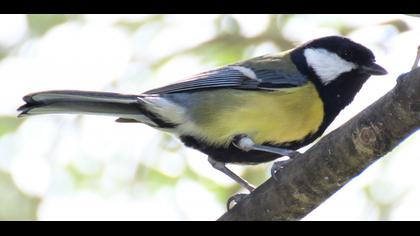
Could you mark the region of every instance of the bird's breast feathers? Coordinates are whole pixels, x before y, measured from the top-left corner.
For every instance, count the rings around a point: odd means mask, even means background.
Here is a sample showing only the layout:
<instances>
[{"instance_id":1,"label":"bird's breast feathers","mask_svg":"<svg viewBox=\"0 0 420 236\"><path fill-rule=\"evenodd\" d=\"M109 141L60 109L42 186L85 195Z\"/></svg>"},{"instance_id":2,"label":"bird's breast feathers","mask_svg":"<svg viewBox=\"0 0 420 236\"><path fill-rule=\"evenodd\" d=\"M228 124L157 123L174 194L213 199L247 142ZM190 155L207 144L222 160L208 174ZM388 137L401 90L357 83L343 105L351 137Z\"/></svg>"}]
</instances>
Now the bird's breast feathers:
<instances>
[{"instance_id":1,"label":"bird's breast feathers","mask_svg":"<svg viewBox=\"0 0 420 236\"><path fill-rule=\"evenodd\" d=\"M249 91L229 89L224 89L209 91L204 91L193 94L189 96L200 96L200 102L192 105L185 113L185 122L181 123L176 129L177 135L192 135L210 145L219 146L228 146L234 136L240 134L245 134L252 138L258 144L269 142L276 144L300 140L312 133L317 131L323 120L324 116L323 103L319 97L315 87L312 83L308 82L306 85L295 88L290 88L271 92L263 91ZM193 97L189 98L194 101Z\"/></svg>"}]
</instances>

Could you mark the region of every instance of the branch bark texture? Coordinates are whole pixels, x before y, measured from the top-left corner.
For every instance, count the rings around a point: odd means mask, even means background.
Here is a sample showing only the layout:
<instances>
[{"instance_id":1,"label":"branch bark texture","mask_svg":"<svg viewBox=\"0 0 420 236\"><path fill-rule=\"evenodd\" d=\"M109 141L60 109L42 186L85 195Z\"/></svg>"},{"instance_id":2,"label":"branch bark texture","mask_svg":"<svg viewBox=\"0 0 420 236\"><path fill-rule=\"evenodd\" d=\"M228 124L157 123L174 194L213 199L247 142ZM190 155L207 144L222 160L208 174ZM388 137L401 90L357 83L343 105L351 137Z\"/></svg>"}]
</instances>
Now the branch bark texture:
<instances>
[{"instance_id":1,"label":"branch bark texture","mask_svg":"<svg viewBox=\"0 0 420 236\"><path fill-rule=\"evenodd\" d=\"M397 80L397 85L380 99L340 127L324 137L311 148L276 173L277 181L271 178L264 183L229 211L219 218L219 220L298 220L304 217L353 178L359 174L371 164L389 152L407 137L420 128L420 67L410 72L402 75Z\"/></svg>"}]
</instances>

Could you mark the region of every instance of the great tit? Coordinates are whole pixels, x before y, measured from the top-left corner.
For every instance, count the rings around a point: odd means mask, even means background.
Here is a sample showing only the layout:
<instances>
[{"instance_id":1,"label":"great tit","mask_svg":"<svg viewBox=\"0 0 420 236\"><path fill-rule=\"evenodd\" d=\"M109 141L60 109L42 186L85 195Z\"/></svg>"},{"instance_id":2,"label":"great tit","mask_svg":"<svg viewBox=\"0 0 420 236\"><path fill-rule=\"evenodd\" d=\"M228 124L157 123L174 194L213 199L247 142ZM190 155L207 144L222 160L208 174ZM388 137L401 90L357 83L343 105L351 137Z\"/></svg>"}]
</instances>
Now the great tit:
<instances>
[{"instance_id":1,"label":"great tit","mask_svg":"<svg viewBox=\"0 0 420 236\"><path fill-rule=\"evenodd\" d=\"M105 92L66 90L46 91L29 94L22 98L27 103L18 108L19 117L41 114L66 113L105 115L119 117L116 121L142 123L157 129L174 134L187 146L198 150L208 155L209 162L217 169L226 174L251 192L255 188L228 169L225 163L256 164L271 161L282 156L292 156L296 154L296 150L312 142L322 135L342 109L350 103L366 81L372 75L383 75L387 73L385 69L375 63L374 54L367 47L340 36L330 36L312 40L285 52L264 55L197 74L175 83L134 95Z\"/></svg>"}]
</instances>

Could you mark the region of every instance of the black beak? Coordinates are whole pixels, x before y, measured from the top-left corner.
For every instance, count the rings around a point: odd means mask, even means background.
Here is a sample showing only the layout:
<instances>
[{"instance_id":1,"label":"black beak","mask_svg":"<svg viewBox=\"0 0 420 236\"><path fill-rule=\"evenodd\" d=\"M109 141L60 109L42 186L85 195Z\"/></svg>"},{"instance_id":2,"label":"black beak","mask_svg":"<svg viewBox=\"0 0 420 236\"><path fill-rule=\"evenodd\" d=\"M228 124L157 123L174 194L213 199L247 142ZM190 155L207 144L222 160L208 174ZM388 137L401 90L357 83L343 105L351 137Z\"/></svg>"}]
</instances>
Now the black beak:
<instances>
[{"instance_id":1,"label":"black beak","mask_svg":"<svg viewBox=\"0 0 420 236\"><path fill-rule=\"evenodd\" d=\"M374 63L370 64L372 65L367 66L363 66L361 67L362 71L368 74L373 75L384 75L388 73L384 68Z\"/></svg>"}]
</instances>

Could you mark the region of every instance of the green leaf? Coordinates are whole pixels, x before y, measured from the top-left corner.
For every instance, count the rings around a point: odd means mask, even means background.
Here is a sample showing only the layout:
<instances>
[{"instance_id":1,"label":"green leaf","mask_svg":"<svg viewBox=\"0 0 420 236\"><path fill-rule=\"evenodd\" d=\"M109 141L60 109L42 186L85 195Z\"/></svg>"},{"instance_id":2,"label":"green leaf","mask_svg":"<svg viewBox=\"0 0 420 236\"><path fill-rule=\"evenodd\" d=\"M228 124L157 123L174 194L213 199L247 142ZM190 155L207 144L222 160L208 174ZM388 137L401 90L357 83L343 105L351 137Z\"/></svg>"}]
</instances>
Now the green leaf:
<instances>
[{"instance_id":1,"label":"green leaf","mask_svg":"<svg viewBox=\"0 0 420 236\"><path fill-rule=\"evenodd\" d=\"M22 122L23 120L16 117L10 116L0 116L0 137L8 133L13 132L17 129Z\"/></svg>"}]
</instances>

